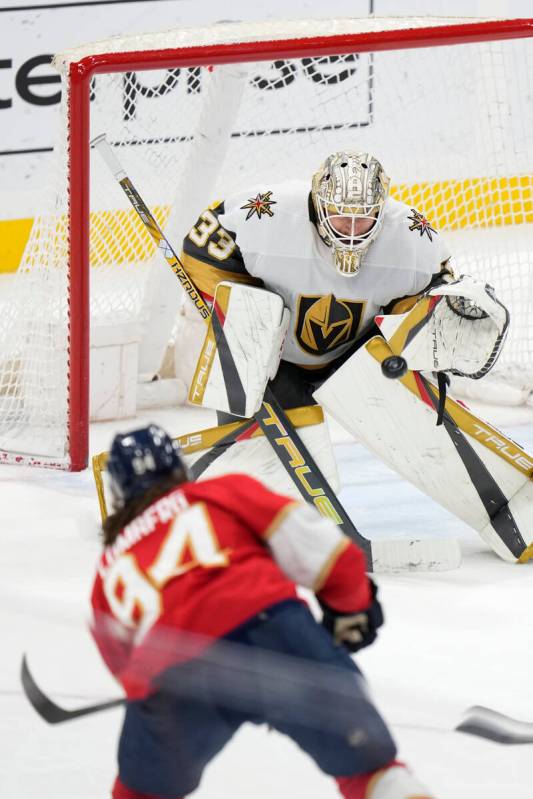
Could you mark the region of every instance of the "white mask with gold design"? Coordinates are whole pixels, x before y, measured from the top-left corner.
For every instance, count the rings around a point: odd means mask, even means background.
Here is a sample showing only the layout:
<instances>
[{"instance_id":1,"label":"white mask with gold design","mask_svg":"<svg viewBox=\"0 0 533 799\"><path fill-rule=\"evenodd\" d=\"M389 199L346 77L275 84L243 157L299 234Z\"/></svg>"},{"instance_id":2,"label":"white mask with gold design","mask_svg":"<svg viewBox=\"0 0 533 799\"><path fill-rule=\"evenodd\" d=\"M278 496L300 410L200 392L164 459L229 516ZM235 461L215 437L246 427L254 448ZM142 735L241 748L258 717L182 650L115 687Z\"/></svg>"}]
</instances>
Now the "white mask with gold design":
<instances>
[{"instance_id":1,"label":"white mask with gold design","mask_svg":"<svg viewBox=\"0 0 533 799\"><path fill-rule=\"evenodd\" d=\"M379 232L383 220L384 206L389 191L389 179L379 161L368 153L344 151L330 155L314 175L312 181L312 199L317 217L318 232L323 240L333 251L335 269L343 276L355 276L359 271L364 254Z\"/></svg>"}]
</instances>

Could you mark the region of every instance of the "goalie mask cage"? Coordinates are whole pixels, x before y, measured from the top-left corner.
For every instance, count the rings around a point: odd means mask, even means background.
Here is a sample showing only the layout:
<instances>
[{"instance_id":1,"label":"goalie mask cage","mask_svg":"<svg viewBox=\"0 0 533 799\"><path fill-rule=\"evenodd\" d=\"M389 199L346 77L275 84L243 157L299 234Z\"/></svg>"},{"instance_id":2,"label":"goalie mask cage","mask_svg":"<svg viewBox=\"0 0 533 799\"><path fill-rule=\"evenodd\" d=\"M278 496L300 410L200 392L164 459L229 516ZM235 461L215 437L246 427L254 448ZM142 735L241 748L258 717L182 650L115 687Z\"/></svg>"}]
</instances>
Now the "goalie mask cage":
<instances>
[{"instance_id":1,"label":"goalie mask cage","mask_svg":"<svg viewBox=\"0 0 533 799\"><path fill-rule=\"evenodd\" d=\"M532 108L533 20L486 20L459 18L364 18L232 24L113 39L63 53L53 60L64 81L53 172L12 290L3 298L0 319L0 460L82 470L88 454L90 348L119 339L135 343L106 365L120 386L121 370L133 368L136 378L149 379L159 370L183 295L177 280L158 255L120 189L89 144L91 138L105 132L131 178L176 249L204 206L252 183L268 187L287 178L308 179L328 154L344 148L368 150L380 159L392 180L392 194L420 211L450 240L456 271L486 278L510 309L513 323L499 366L502 385L515 381L524 398L533 384L531 303L533 299ZM174 344L180 360L180 336Z\"/></svg>"}]
</instances>

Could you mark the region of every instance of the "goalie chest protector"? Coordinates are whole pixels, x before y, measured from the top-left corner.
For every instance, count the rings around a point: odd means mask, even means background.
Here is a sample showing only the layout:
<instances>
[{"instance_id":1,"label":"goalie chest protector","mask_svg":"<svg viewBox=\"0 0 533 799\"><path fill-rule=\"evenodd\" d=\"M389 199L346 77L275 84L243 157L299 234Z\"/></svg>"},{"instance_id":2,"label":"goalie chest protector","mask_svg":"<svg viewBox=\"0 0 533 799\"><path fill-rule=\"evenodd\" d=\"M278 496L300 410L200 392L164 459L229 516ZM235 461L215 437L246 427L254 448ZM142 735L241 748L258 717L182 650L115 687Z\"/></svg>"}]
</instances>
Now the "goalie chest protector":
<instances>
[{"instance_id":1,"label":"goalie chest protector","mask_svg":"<svg viewBox=\"0 0 533 799\"><path fill-rule=\"evenodd\" d=\"M291 322L283 351L283 359L302 365L326 364L346 351L353 342L368 329L379 310L397 298L417 294L425 288L450 255L445 243L417 211L393 199L387 201L382 229L365 254L360 272L354 277L345 277L335 271L330 248L325 245L309 215L309 184L302 182L290 181L279 185L259 185L228 198L219 219L223 228L232 232L241 252L247 273L263 281L265 288L280 294L291 313Z\"/></svg>"}]
</instances>

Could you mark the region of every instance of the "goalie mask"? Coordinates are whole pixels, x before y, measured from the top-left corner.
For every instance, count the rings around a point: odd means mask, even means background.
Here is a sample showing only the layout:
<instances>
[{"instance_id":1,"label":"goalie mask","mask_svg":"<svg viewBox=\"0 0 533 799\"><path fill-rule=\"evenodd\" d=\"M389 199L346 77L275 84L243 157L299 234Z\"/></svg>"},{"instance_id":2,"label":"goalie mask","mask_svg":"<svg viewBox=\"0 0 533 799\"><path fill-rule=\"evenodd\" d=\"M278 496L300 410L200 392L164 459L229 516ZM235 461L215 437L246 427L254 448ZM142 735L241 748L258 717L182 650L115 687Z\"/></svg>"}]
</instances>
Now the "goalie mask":
<instances>
[{"instance_id":1,"label":"goalie mask","mask_svg":"<svg viewBox=\"0 0 533 799\"><path fill-rule=\"evenodd\" d=\"M335 268L343 276L353 276L358 273L365 252L378 233L382 224L385 201L388 195L389 179L379 161L368 153L343 151L330 155L313 176L311 196L317 219L318 232L323 240L333 251Z\"/></svg>"}]
</instances>

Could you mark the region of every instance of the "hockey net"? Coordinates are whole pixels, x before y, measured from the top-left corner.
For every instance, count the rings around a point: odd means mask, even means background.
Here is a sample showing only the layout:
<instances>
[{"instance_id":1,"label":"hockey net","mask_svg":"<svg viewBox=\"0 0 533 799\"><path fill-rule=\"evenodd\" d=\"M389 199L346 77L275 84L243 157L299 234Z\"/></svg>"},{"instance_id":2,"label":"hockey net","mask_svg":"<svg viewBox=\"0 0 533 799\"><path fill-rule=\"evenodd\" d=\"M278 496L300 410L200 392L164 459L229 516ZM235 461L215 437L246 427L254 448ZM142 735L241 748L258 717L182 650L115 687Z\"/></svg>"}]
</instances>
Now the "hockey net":
<instances>
[{"instance_id":1,"label":"hockey net","mask_svg":"<svg viewBox=\"0 0 533 799\"><path fill-rule=\"evenodd\" d=\"M512 313L511 330L493 381L497 401L526 402L533 385L533 330L530 315L533 299L533 106L531 102L533 63L531 20L371 18L218 25L208 28L111 39L57 56L54 63L64 79L54 168L20 268L0 307L0 459L77 469L86 465L90 375L93 386L104 380L103 394L91 392L91 416L135 415L139 385L154 389L155 376L186 377L196 322L183 305L182 292L111 175L89 145L90 138L105 132L128 173L177 250L188 228L207 204L251 183L275 184L289 177L308 179L328 153L344 148L368 149L381 160L392 179L392 194L420 210L450 240L456 271L486 278ZM184 400L179 381L169 395L173 402Z\"/></svg>"}]
</instances>

